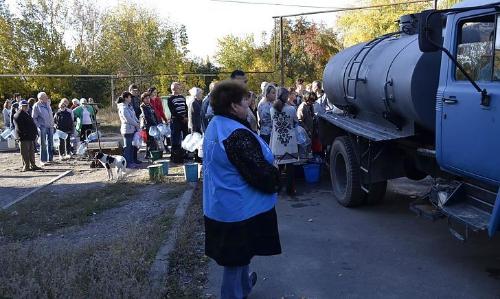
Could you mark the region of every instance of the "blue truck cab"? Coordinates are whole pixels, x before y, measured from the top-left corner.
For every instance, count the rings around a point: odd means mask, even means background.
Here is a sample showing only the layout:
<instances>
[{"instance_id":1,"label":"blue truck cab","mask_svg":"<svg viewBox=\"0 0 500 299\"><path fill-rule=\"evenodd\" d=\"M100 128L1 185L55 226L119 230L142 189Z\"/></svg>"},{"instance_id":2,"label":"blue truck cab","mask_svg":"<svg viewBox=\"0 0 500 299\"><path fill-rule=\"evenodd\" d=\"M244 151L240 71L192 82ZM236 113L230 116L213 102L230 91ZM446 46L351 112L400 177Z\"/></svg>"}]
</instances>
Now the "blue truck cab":
<instances>
[{"instance_id":1,"label":"blue truck cab","mask_svg":"<svg viewBox=\"0 0 500 299\"><path fill-rule=\"evenodd\" d=\"M400 20L400 31L346 49L331 58L324 71L324 86L330 103L343 111L325 113L319 120L320 139L329 150L329 164L334 197L343 205L349 207L378 202L383 198L388 179L406 177L417 180L430 176L433 182L429 195L411 204L410 208L420 215L436 218L448 217L452 234L460 239L465 240L469 231L486 231L492 237L500 226L500 3L486 0L471 0L462 2L448 10L430 10L417 14L403 16ZM457 227L464 228L462 233Z\"/></svg>"}]
</instances>

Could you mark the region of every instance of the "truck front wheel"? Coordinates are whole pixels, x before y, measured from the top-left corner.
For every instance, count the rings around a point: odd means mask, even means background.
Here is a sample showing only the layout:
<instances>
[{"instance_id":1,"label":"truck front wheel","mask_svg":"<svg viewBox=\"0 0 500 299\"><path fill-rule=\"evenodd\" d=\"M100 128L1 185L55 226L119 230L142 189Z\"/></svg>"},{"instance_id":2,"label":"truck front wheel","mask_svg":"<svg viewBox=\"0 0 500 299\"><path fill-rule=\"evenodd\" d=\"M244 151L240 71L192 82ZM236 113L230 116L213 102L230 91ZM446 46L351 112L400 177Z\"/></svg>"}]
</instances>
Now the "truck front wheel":
<instances>
[{"instance_id":1,"label":"truck front wheel","mask_svg":"<svg viewBox=\"0 0 500 299\"><path fill-rule=\"evenodd\" d=\"M355 149L348 136L343 136L335 139L330 152L330 171L333 193L333 195L338 202L344 206L349 207L353 207L359 205L363 202L365 195L361 187L360 167L356 157Z\"/></svg>"}]
</instances>

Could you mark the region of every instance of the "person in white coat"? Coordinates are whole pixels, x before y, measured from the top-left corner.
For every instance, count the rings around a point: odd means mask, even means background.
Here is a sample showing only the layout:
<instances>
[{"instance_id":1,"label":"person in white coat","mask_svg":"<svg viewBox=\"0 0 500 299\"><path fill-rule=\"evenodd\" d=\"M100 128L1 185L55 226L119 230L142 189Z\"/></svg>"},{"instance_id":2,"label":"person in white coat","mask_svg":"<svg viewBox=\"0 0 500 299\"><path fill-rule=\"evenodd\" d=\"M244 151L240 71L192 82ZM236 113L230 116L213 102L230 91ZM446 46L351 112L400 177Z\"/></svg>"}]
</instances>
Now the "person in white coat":
<instances>
[{"instance_id":1,"label":"person in white coat","mask_svg":"<svg viewBox=\"0 0 500 299\"><path fill-rule=\"evenodd\" d=\"M117 102L118 106L118 112L121 123L120 131L123 137L124 141L124 156L127 162L127 168L138 168L133 164L138 164L142 163L137 159L137 148L132 145L134 134L140 130L140 124L135 114L135 112L131 104L132 98L132 94L129 92L124 92L119 98Z\"/></svg>"},{"instance_id":2,"label":"person in white coat","mask_svg":"<svg viewBox=\"0 0 500 299\"><path fill-rule=\"evenodd\" d=\"M287 177L286 188L287 194L292 195L296 193L294 176L295 176L294 170L295 166L294 165L298 160L298 148L296 130L298 123L296 109L287 103L289 92L286 88L280 87L277 92L277 98L270 111L272 123L272 129L270 146L276 162L279 165L284 165Z\"/></svg>"}]
</instances>

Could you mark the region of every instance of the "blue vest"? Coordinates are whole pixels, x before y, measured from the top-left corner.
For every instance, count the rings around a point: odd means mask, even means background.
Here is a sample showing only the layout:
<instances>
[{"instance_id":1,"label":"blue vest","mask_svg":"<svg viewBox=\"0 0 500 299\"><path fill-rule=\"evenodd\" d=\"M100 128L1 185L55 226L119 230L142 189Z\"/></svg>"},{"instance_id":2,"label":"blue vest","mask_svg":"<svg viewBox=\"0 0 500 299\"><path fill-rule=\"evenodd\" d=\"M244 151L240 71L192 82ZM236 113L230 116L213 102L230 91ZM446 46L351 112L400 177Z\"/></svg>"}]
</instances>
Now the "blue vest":
<instances>
[{"instance_id":1,"label":"blue vest","mask_svg":"<svg viewBox=\"0 0 500 299\"><path fill-rule=\"evenodd\" d=\"M223 116L214 116L210 122L208 127L205 133L203 147L203 203L204 215L213 220L224 222L236 222L248 219L259 214L270 210L275 206L277 199L277 194L269 194L263 193L248 184L240 174L236 168L229 160L226 154L223 142L237 129L245 129L252 133L260 143L262 151L266 160L272 164L274 161L274 157L268 145L259 137L239 122Z\"/></svg>"}]
</instances>

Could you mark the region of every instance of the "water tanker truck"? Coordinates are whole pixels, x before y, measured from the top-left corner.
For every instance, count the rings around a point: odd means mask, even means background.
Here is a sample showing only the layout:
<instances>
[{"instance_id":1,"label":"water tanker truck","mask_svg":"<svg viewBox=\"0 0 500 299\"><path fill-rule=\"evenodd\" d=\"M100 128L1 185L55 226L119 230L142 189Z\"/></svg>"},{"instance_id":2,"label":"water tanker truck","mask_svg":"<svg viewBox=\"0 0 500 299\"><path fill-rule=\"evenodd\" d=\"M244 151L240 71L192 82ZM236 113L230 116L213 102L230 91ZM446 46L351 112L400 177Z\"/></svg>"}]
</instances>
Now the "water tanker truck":
<instances>
[{"instance_id":1,"label":"water tanker truck","mask_svg":"<svg viewBox=\"0 0 500 299\"><path fill-rule=\"evenodd\" d=\"M401 17L399 31L347 48L331 58L324 70L323 83L329 102L341 110L320 115L318 126L321 142L329 151L328 158L334 199L346 207L377 203L384 197L388 180L403 177L415 180L432 177L432 186L428 195L410 205L415 212L432 218L447 217L450 224L450 231L458 238L464 240L469 231L487 231L492 237L499 228L500 219L500 3L483 0L463 1L448 10L429 10Z\"/></svg>"}]
</instances>

